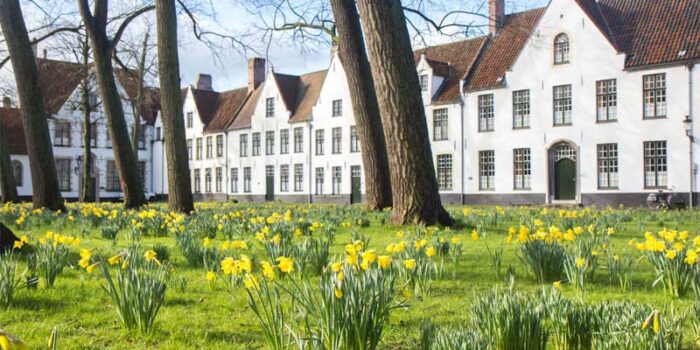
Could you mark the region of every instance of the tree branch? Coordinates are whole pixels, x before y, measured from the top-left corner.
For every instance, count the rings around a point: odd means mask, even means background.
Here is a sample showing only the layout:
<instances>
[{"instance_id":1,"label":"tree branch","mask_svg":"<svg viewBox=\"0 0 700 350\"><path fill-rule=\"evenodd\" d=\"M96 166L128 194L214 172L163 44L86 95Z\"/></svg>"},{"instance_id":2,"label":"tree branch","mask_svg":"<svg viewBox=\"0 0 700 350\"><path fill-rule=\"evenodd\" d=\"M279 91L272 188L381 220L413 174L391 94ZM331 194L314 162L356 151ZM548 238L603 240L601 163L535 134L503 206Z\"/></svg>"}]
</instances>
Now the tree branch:
<instances>
[{"instance_id":1,"label":"tree branch","mask_svg":"<svg viewBox=\"0 0 700 350\"><path fill-rule=\"evenodd\" d=\"M128 25L135 19L141 15L145 13L155 9L155 5L149 5L135 11L128 15L120 25L111 42L112 48L116 47Z\"/></svg>"}]
</instances>

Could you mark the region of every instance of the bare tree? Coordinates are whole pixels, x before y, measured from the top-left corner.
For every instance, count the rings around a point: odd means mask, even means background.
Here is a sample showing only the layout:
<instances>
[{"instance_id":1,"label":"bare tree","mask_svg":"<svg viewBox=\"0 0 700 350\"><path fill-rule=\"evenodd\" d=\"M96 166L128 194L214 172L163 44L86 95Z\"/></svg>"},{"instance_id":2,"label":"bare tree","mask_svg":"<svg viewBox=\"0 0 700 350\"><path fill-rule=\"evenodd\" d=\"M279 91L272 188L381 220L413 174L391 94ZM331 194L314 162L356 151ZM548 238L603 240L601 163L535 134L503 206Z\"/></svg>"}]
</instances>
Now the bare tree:
<instances>
[{"instance_id":1,"label":"bare tree","mask_svg":"<svg viewBox=\"0 0 700 350\"><path fill-rule=\"evenodd\" d=\"M189 162L187 154L183 108L181 99L177 31L177 20L175 0L156 0L157 31L158 39L158 61L161 96L162 119L165 138L165 152L167 156L168 178L168 202L170 210L188 213L194 210L189 173Z\"/></svg>"},{"instance_id":2,"label":"bare tree","mask_svg":"<svg viewBox=\"0 0 700 350\"><path fill-rule=\"evenodd\" d=\"M393 199L393 213L392 222L396 224L437 223L448 225L452 224L452 219L442 205L436 179L428 130L409 34L400 0L357 0L362 20L382 121L386 137L390 164Z\"/></svg>"},{"instance_id":3,"label":"bare tree","mask_svg":"<svg viewBox=\"0 0 700 350\"><path fill-rule=\"evenodd\" d=\"M65 206L59 189L53 152L46 116L44 99L39 82L38 70L25 24L21 8L18 0L0 0L0 24L11 59L23 116L23 122L31 172L33 191L33 204L35 208L45 208L53 210L64 210Z\"/></svg>"},{"instance_id":4,"label":"bare tree","mask_svg":"<svg viewBox=\"0 0 700 350\"><path fill-rule=\"evenodd\" d=\"M135 18L153 9L152 5L139 8L126 15L111 39L107 33L109 0L94 0L94 10L90 10L88 0L78 0L79 7L91 44L94 61L95 72L106 117L120 180L126 208L135 208L145 204L145 198L138 169L138 161L132 148L121 99L117 88L112 61L114 56L115 48L127 27Z\"/></svg>"}]
</instances>

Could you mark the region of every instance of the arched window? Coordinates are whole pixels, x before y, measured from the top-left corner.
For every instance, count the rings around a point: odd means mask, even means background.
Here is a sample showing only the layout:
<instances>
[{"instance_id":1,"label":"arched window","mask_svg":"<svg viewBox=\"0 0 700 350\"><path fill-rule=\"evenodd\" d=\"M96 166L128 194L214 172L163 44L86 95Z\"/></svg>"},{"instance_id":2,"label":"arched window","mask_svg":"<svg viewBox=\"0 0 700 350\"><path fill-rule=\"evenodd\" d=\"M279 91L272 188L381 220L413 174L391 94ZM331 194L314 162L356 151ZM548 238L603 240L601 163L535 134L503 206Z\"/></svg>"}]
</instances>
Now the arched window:
<instances>
[{"instance_id":1,"label":"arched window","mask_svg":"<svg viewBox=\"0 0 700 350\"><path fill-rule=\"evenodd\" d=\"M17 187L21 187L23 183L23 166L21 162L13 159L12 163L12 167L14 180Z\"/></svg>"},{"instance_id":2,"label":"arched window","mask_svg":"<svg viewBox=\"0 0 700 350\"><path fill-rule=\"evenodd\" d=\"M554 42L554 64L562 64L569 63L570 44L568 36L563 33L556 36Z\"/></svg>"}]
</instances>

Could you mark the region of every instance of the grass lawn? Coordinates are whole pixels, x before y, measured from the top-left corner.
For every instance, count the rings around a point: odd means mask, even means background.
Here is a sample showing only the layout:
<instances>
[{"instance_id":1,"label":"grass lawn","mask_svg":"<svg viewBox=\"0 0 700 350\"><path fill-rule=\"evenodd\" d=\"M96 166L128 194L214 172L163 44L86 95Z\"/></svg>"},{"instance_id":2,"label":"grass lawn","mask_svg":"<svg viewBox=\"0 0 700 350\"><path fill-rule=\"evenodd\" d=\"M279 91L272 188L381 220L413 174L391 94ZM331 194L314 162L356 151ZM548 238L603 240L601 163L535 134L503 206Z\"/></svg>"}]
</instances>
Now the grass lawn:
<instances>
[{"instance_id":1,"label":"grass lawn","mask_svg":"<svg viewBox=\"0 0 700 350\"><path fill-rule=\"evenodd\" d=\"M146 233L141 239L141 247L145 250L157 245L168 246L173 269L164 304L158 315L153 332L148 335L125 331L118 321L112 301L103 287L105 282L98 270L90 274L77 266L79 249L88 248L107 256L117 253L128 245L126 233L139 222L138 213L118 213L114 220L124 220L115 243L101 236L101 227L108 224L109 218L90 219L96 226L87 226L89 214L74 205L66 214L34 213L26 207L13 206L0 213L0 219L19 236L27 234L31 245L49 231L81 238L79 247L72 247L71 267L64 269L53 288L46 288L41 280L37 289L20 289L10 307L0 310L0 327L23 339L32 349L45 349L52 328L59 327L59 349L265 349L258 320L249 307L247 294L242 287L232 291L220 276L213 284L206 280L204 268L189 267L172 233L159 237ZM587 281L584 293L565 281L560 289L563 296L591 303L614 300L633 300L667 312L672 309L681 312L689 311L697 297L691 290L683 299L670 296L660 284L653 286L657 274L651 265L629 240L642 242L646 231L656 232L664 228L690 231L691 239L699 233L700 215L693 211L660 213L637 209L591 211L586 219L561 219L556 208L545 214L538 208L501 208L487 207L471 208L453 207L449 210L459 219L461 227L447 231L440 229L429 236L431 240L440 236L461 238L463 252L455 268L448 257L434 257L435 264L444 266L442 276L434 276L427 294L408 300L408 308L393 311L379 347L383 349L416 349L419 341L421 326L426 320L436 324L458 326L466 324L470 317L469 309L475 297L488 293L496 287L507 288L512 274L516 290L537 293L544 288L553 288L551 282L539 283L530 275L518 255L518 242L506 243L509 228L532 223L534 219L550 217L551 223L563 228L570 224L595 222L601 227L614 227L607 250L612 254L635 257L630 291L623 291L617 281L610 278L602 251L594 278ZM331 262L343 259L344 246L352 241L353 231L370 239L364 250L373 248L383 254L386 245L409 239L416 227L398 227L384 224L390 213L368 214L356 207L314 206L294 206L278 204L270 206L254 205L260 213L292 211L312 221L356 222L358 218L370 223L368 227L338 225L331 251ZM202 204L197 215L208 220L238 211L248 216L247 205ZM264 247L255 240L254 232L235 232L236 237L247 240L251 246L249 255L265 257ZM501 277L497 277L489 251L503 246ZM685 342L689 348L694 341L691 327L688 322ZM225 239L220 233L211 241L215 247ZM471 231L477 229L480 239L472 239ZM396 237L398 231L407 232L404 238ZM105 204L107 213L116 208ZM15 223L21 217L25 218L22 224ZM160 215L162 206L156 205Z\"/></svg>"}]
</instances>

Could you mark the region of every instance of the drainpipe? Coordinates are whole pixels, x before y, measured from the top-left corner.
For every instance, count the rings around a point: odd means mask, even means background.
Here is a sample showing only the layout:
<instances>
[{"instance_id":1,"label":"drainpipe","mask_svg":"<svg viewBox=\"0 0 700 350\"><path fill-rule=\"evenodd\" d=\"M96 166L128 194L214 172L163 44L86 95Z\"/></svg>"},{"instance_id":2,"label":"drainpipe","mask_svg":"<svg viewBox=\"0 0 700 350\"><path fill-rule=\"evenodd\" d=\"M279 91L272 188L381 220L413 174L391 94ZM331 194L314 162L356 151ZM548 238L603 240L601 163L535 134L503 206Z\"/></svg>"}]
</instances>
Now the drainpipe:
<instances>
[{"instance_id":1,"label":"drainpipe","mask_svg":"<svg viewBox=\"0 0 700 350\"><path fill-rule=\"evenodd\" d=\"M687 66L688 67L689 95L689 111L688 117L691 122L690 126L689 135L689 173L690 177L689 200L689 207L692 209L694 206L694 186L695 182L694 147L694 130L693 126L694 122L693 103L693 91L694 87L693 76L694 63L690 62Z\"/></svg>"},{"instance_id":2,"label":"drainpipe","mask_svg":"<svg viewBox=\"0 0 700 350\"><path fill-rule=\"evenodd\" d=\"M309 122L308 152L307 161L308 159L308 194L308 202L311 203L313 202L313 193L312 189L313 183L312 177L313 171L313 167L312 160L313 158L312 153L312 149L313 139L312 141L313 133L313 123Z\"/></svg>"},{"instance_id":3,"label":"drainpipe","mask_svg":"<svg viewBox=\"0 0 700 350\"><path fill-rule=\"evenodd\" d=\"M465 146L466 146L464 125L465 113L465 101L464 94L461 94L462 98L460 100L460 148L461 170L461 180L460 201L461 205L465 205L465 199L464 199L466 191L465 190L465 162Z\"/></svg>"}]
</instances>

